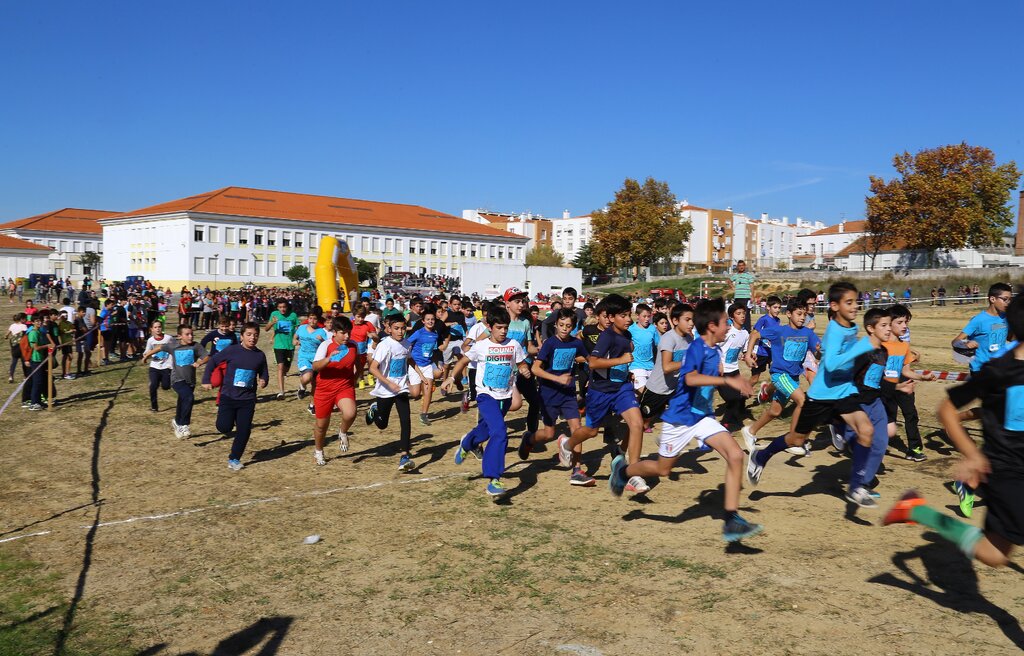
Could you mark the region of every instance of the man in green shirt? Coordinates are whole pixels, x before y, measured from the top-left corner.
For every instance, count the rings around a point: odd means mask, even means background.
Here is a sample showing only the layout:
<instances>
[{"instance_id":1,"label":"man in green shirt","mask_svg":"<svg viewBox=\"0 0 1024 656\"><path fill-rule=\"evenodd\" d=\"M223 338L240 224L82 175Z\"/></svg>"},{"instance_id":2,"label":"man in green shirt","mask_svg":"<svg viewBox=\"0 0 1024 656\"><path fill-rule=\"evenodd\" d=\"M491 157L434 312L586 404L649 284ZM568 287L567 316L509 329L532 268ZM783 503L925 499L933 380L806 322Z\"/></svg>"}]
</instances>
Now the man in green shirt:
<instances>
[{"instance_id":1,"label":"man in green shirt","mask_svg":"<svg viewBox=\"0 0 1024 656\"><path fill-rule=\"evenodd\" d=\"M274 335L273 346L276 361L278 365L278 372L279 392L276 398L285 399L285 389L284 380L293 358L294 352L293 338L299 324L297 315L292 309L290 303L286 300L282 299L277 302L277 309L271 313L265 329Z\"/></svg>"},{"instance_id":2,"label":"man in green shirt","mask_svg":"<svg viewBox=\"0 0 1024 656\"><path fill-rule=\"evenodd\" d=\"M756 281L756 277L753 273L746 272L746 265L744 260L738 260L736 267L736 273L731 276L732 287L734 302L748 308L750 300L752 297L752 286ZM745 317L743 328L749 332L751 327L751 312L748 310Z\"/></svg>"}]
</instances>

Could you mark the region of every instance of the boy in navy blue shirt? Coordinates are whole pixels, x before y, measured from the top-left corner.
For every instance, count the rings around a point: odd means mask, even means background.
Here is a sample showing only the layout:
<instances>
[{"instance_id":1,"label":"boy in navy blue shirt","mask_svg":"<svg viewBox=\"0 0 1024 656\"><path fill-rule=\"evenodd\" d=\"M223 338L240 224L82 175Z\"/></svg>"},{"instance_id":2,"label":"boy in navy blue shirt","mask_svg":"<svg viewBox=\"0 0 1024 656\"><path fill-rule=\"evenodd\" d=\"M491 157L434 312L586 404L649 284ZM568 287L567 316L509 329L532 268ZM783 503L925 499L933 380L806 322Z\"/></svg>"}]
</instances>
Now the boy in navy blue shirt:
<instances>
[{"instance_id":1,"label":"boy in navy blue shirt","mask_svg":"<svg viewBox=\"0 0 1024 656\"><path fill-rule=\"evenodd\" d=\"M579 466L580 454L576 447L586 440L596 436L600 425L611 414L620 414L628 427L628 440L626 444L631 462L638 462L642 454L643 420L629 376L629 366L632 361L632 341L627 330L631 322L631 303L619 294L611 294L601 301L595 311L605 312L610 320L610 326L601 333L588 359L591 374L586 399L586 416L585 425L574 431L570 438L559 444L560 457L563 461L569 459L573 468ZM641 477L635 477L626 484L626 492L643 493L650 490Z\"/></svg>"},{"instance_id":2,"label":"boy in navy blue shirt","mask_svg":"<svg viewBox=\"0 0 1024 656\"><path fill-rule=\"evenodd\" d=\"M755 354L756 359L755 366L751 368L750 382L752 386L758 384L760 375L768 369L771 362L771 344L770 340L762 337L757 346ZM765 300L767 314L759 318L755 324L753 330L762 335L766 327L782 325L779 316L782 304L781 299L777 296L772 295ZM749 343L754 344L753 331ZM766 387L771 384L766 382L761 387Z\"/></svg>"},{"instance_id":3,"label":"boy in navy blue shirt","mask_svg":"<svg viewBox=\"0 0 1024 656\"><path fill-rule=\"evenodd\" d=\"M720 299L699 302L694 313L695 326L700 336L687 349L680 369L677 386L662 417L664 423L660 439L658 460L638 460L627 466L622 455L613 459L609 485L612 493L620 497L630 477L664 477L669 475L676 461L693 439L701 446L706 444L718 452L726 460L725 489L723 538L727 541L734 542L761 532L762 526L748 523L737 513L743 472L743 453L729 431L714 418L713 398L716 387L728 386L746 397L752 393L750 382L740 376L719 376L721 355L719 344L724 341L729 329L724 302Z\"/></svg>"},{"instance_id":4,"label":"boy in navy blue shirt","mask_svg":"<svg viewBox=\"0 0 1024 656\"><path fill-rule=\"evenodd\" d=\"M579 407L576 399L574 371L577 365L587 361L587 355L582 340L570 335L576 324L576 314L571 308L561 308L556 315L552 335L544 341L532 366L532 372L539 382L539 394L541 401L541 416L544 426L529 439L524 437L519 448L519 456L521 460L527 459L533 446L555 440L555 424L560 417L567 421L570 434L580 427ZM580 466L571 469L570 485L592 487L596 481L586 474ZM571 459L561 461L562 466L570 467ZM568 440L569 436L559 436L559 443ZM577 451L581 452L581 447L577 445Z\"/></svg>"}]
</instances>

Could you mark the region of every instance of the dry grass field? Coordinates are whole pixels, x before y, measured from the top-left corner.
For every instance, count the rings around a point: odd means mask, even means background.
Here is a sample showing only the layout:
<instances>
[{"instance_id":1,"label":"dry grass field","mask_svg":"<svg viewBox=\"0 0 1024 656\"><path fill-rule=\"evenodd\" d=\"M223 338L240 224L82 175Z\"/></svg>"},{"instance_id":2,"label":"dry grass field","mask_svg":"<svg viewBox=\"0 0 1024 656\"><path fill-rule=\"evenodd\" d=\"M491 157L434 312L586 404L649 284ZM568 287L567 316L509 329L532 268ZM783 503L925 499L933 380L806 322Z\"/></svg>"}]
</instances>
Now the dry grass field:
<instances>
[{"instance_id":1,"label":"dry grass field","mask_svg":"<svg viewBox=\"0 0 1024 656\"><path fill-rule=\"evenodd\" d=\"M742 492L742 512L767 530L740 546L726 547L720 538L723 464L715 454L694 454L643 498L612 498L606 486L609 458L598 439L588 443L585 460L600 484L592 489L571 488L551 449L518 463L513 448L508 452L510 499L497 505L485 498L477 460L456 467L452 451L475 417L460 414L456 397L435 404L433 426L413 425L415 473L397 472L397 421L383 434L357 419L347 455L330 443L326 467L313 465L310 418L294 395L277 402L269 387L256 411L256 428L241 473L225 468L229 442L215 431L212 396L200 390L191 439L178 440L169 428L175 395L162 392L160 413L148 413L145 367L122 363L90 377L59 384L61 403L52 413L28 413L13 405L0 418L0 654L579 654L1012 654L1024 649L1024 584L1019 567L996 571L974 566L936 536L913 526L880 527L881 510L850 512L840 493L850 463L819 436L810 457L777 457L757 489ZM918 487L936 506L955 509L955 497L945 488L955 456L937 426L933 411L948 383L921 384L917 395L929 461L917 465L901 458L901 437L894 440L881 477L882 508L908 487ZM980 306L921 308L912 323L913 341L930 369L951 369L949 340ZM514 448L524 427L523 411L508 417ZM646 435L645 452L655 452L654 435ZM302 543L311 533L323 536L315 546ZM980 525L985 515L981 504L972 521ZM764 434L785 431L779 421ZM369 396L359 392L361 412Z\"/></svg>"}]
</instances>

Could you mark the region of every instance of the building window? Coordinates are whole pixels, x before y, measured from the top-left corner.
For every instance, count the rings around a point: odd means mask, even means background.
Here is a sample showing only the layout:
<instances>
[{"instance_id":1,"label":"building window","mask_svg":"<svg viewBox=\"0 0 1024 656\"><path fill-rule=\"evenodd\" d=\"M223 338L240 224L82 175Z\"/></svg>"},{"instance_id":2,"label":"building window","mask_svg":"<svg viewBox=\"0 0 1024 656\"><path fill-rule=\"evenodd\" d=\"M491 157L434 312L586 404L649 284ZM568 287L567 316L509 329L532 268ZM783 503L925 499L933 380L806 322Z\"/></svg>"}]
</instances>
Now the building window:
<instances>
[{"instance_id":1,"label":"building window","mask_svg":"<svg viewBox=\"0 0 1024 656\"><path fill-rule=\"evenodd\" d=\"M245 259L239 259L238 262L238 274L241 276L249 276L249 261Z\"/></svg>"},{"instance_id":2,"label":"building window","mask_svg":"<svg viewBox=\"0 0 1024 656\"><path fill-rule=\"evenodd\" d=\"M205 274L205 258L199 257L194 257L194 274Z\"/></svg>"},{"instance_id":3,"label":"building window","mask_svg":"<svg viewBox=\"0 0 1024 656\"><path fill-rule=\"evenodd\" d=\"M478 245L474 244L470 246L470 256L474 258L477 257L477 246Z\"/></svg>"},{"instance_id":4,"label":"building window","mask_svg":"<svg viewBox=\"0 0 1024 656\"><path fill-rule=\"evenodd\" d=\"M440 254L445 257L448 253L448 243L443 241L440 244Z\"/></svg>"},{"instance_id":5,"label":"building window","mask_svg":"<svg viewBox=\"0 0 1024 656\"><path fill-rule=\"evenodd\" d=\"M235 243L236 235L236 228L232 227L225 227L225 243L230 244Z\"/></svg>"},{"instance_id":6,"label":"building window","mask_svg":"<svg viewBox=\"0 0 1024 656\"><path fill-rule=\"evenodd\" d=\"M209 228L208 241L211 243L219 243L219 231L218 227L210 226Z\"/></svg>"},{"instance_id":7,"label":"building window","mask_svg":"<svg viewBox=\"0 0 1024 656\"><path fill-rule=\"evenodd\" d=\"M279 275L278 268L278 263L275 259L267 262L267 277L276 277Z\"/></svg>"},{"instance_id":8,"label":"building window","mask_svg":"<svg viewBox=\"0 0 1024 656\"><path fill-rule=\"evenodd\" d=\"M62 239L59 243L59 247L58 251L62 253L67 251L67 241L63 240Z\"/></svg>"},{"instance_id":9,"label":"building window","mask_svg":"<svg viewBox=\"0 0 1024 656\"><path fill-rule=\"evenodd\" d=\"M267 230L267 243L268 247L275 247L277 240L277 230Z\"/></svg>"},{"instance_id":10,"label":"building window","mask_svg":"<svg viewBox=\"0 0 1024 656\"><path fill-rule=\"evenodd\" d=\"M371 252L376 253L381 252L381 239L378 237L372 237L372 245Z\"/></svg>"},{"instance_id":11,"label":"building window","mask_svg":"<svg viewBox=\"0 0 1024 656\"><path fill-rule=\"evenodd\" d=\"M239 245L248 245L248 232L249 232L247 228L239 228L238 235L238 241Z\"/></svg>"},{"instance_id":12,"label":"building window","mask_svg":"<svg viewBox=\"0 0 1024 656\"><path fill-rule=\"evenodd\" d=\"M309 248L313 249L317 248L319 244L319 237L318 233L309 233Z\"/></svg>"},{"instance_id":13,"label":"building window","mask_svg":"<svg viewBox=\"0 0 1024 656\"><path fill-rule=\"evenodd\" d=\"M424 240L420 240L419 243L419 254L425 254L426 252L426 241Z\"/></svg>"},{"instance_id":14,"label":"building window","mask_svg":"<svg viewBox=\"0 0 1024 656\"><path fill-rule=\"evenodd\" d=\"M263 246L263 236L264 238L263 230L257 229L254 232L254 246Z\"/></svg>"},{"instance_id":15,"label":"building window","mask_svg":"<svg viewBox=\"0 0 1024 656\"><path fill-rule=\"evenodd\" d=\"M215 275L219 274L219 258L213 257L215 258L208 258L208 273Z\"/></svg>"},{"instance_id":16,"label":"building window","mask_svg":"<svg viewBox=\"0 0 1024 656\"><path fill-rule=\"evenodd\" d=\"M495 245L491 245L490 248L490 257L492 258L496 257L496 253L497 249Z\"/></svg>"},{"instance_id":17,"label":"building window","mask_svg":"<svg viewBox=\"0 0 1024 656\"><path fill-rule=\"evenodd\" d=\"M402 240L400 239L395 239L395 247L394 252L397 253L401 253L402 251Z\"/></svg>"},{"instance_id":18,"label":"building window","mask_svg":"<svg viewBox=\"0 0 1024 656\"><path fill-rule=\"evenodd\" d=\"M392 245L392 239L388 238L384 238L384 248L383 252L388 253L393 252L391 251Z\"/></svg>"},{"instance_id":19,"label":"building window","mask_svg":"<svg viewBox=\"0 0 1024 656\"><path fill-rule=\"evenodd\" d=\"M84 250L87 251L92 251L93 249L93 243L88 241L84 243Z\"/></svg>"},{"instance_id":20,"label":"building window","mask_svg":"<svg viewBox=\"0 0 1024 656\"><path fill-rule=\"evenodd\" d=\"M297 248L303 248L303 233L297 231L294 235L294 246Z\"/></svg>"},{"instance_id":21,"label":"building window","mask_svg":"<svg viewBox=\"0 0 1024 656\"><path fill-rule=\"evenodd\" d=\"M415 242L414 240L410 240L409 247L409 253L414 255L416 251Z\"/></svg>"},{"instance_id":22,"label":"building window","mask_svg":"<svg viewBox=\"0 0 1024 656\"><path fill-rule=\"evenodd\" d=\"M282 246L286 248L291 246L291 231L282 231Z\"/></svg>"},{"instance_id":23,"label":"building window","mask_svg":"<svg viewBox=\"0 0 1024 656\"><path fill-rule=\"evenodd\" d=\"M254 275L260 277L264 276L265 264L263 260L258 259L254 261Z\"/></svg>"},{"instance_id":24,"label":"building window","mask_svg":"<svg viewBox=\"0 0 1024 656\"><path fill-rule=\"evenodd\" d=\"M437 255L437 242L435 241L431 241L430 244L430 254L433 255Z\"/></svg>"},{"instance_id":25,"label":"building window","mask_svg":"<svg viewBox=\"0 0 1024 656\"><path fill-rule=\"evenodd\" d=\"M462 243L460 244L459 245L459 252L461 257L465 257L466 255L466 244Z\"/></svg>"},{"instance_id":26,"label":"building window","mask_svg":"<svg viewBox=\"0 0 1024 656\"><path fill-rule=\"evenodd\" d=\"M204 226L196 225L194 229L194 242L204 242Z\"/></svg>"},{"instance_id":27,"label":"building window","mask_svg":"<svg viewBox=\"0 0 1024 656\"><path fill-rule=\"evenodd\" d=\"M365 237L361 237L360 248L361 252L365 253L369 252L369 238L364 236Z\"/></svg>"},{"instance_id":28,"label":"building window","mask_svg":"<svg viewBox=\"0 0 1024 656\"><path fill-rule=\"evenodd\" d=\"M522 259L523 255L522 254L522 247L517 247L516 250L516 258L518 259Z\"/></svg>"},{"instance_id":29,"label":"building window","mask_svg":"<svg viewBox=\"0 0 1024 656\"><path fill-rule=\"evenodd\" d=\"M224 264L224 275L235 275L236 272L235 267L235 259L225 259Z\"/></svg>"},{"instance_id":30,"label":"building window","mask_svg":"<svg viewBox=\"0 0 1024 656\"><path fill-rule=\"evenodd\" d=\"M55 250L56 250L57 245L55 240L48 240L47 242L47 246Z\"/></svg>"}]
</instances>

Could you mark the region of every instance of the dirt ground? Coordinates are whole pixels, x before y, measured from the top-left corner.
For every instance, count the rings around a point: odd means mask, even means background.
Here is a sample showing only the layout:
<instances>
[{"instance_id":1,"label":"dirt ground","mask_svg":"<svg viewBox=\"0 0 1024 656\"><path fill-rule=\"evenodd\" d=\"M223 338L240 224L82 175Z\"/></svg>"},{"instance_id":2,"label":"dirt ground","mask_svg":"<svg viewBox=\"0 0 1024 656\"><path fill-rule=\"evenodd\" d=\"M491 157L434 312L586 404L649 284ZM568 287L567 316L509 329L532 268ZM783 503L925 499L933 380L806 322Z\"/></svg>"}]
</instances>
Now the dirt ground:
<instances>
[{"instance_id":1,"label":"dirt ground","mask_svg":"<svg viewBox=\"0 0 1024 656\"><path fill-rule=\"evenodd\" d=\"M415 473L400 474L397 465L397 420L383 434L356 419L350 452L342 457L332 440L325 468L313 465L310 417L293 393L282 403L267 389L241 473L225 468L229 442L213 430L214 404L202 391L190 439L179 440L171 432L174 392L161 393L161 412L148 413L145 368L125 363L58 387L67 404L50 413L27 413L14 404L0 418L0 551L13 557L39 561L78 606L130 628L130 642L145 654L655 654L659 653L852 654L1010 654L1024 648L1024 586L1020 569L992 570L971 565L957 550L917 526L880 527L883 510L848 513L839 482L850 467L820 435L810 457L776 457L757 490L743 490L741 512L767 529L740 547L726 548L720 536L723 464L715 454L694 454L644 498L613 498L606 487L609 459L598 439L587 444L586 461L600 481L596 489L571 488L551 449L519 464L511 447L507 459L512 497L500 506L487 500L476 459L456 467L452 449L476 419L460 414L456 397L433 405L433 426L413 425ZM907 487L917 487L938 507L955 510L955 497L945 487L954 455L938 429L933 410L949 383L934 382L917 390L929 461L917 465L901 458L901 437L891 446L880 488L883 509ZM951 369L949 340L980 306L918 309L911 333L929 368ZM509 417L513 449L525 425L522 411ZM645 436L645 452L655 452L654 435ZM315 546L302 543L311 533L323 536ZM984 516L980 505L972 521L980 526ZM785 431L778 421L765 434Z\"/></svg>"}]
</instances>

